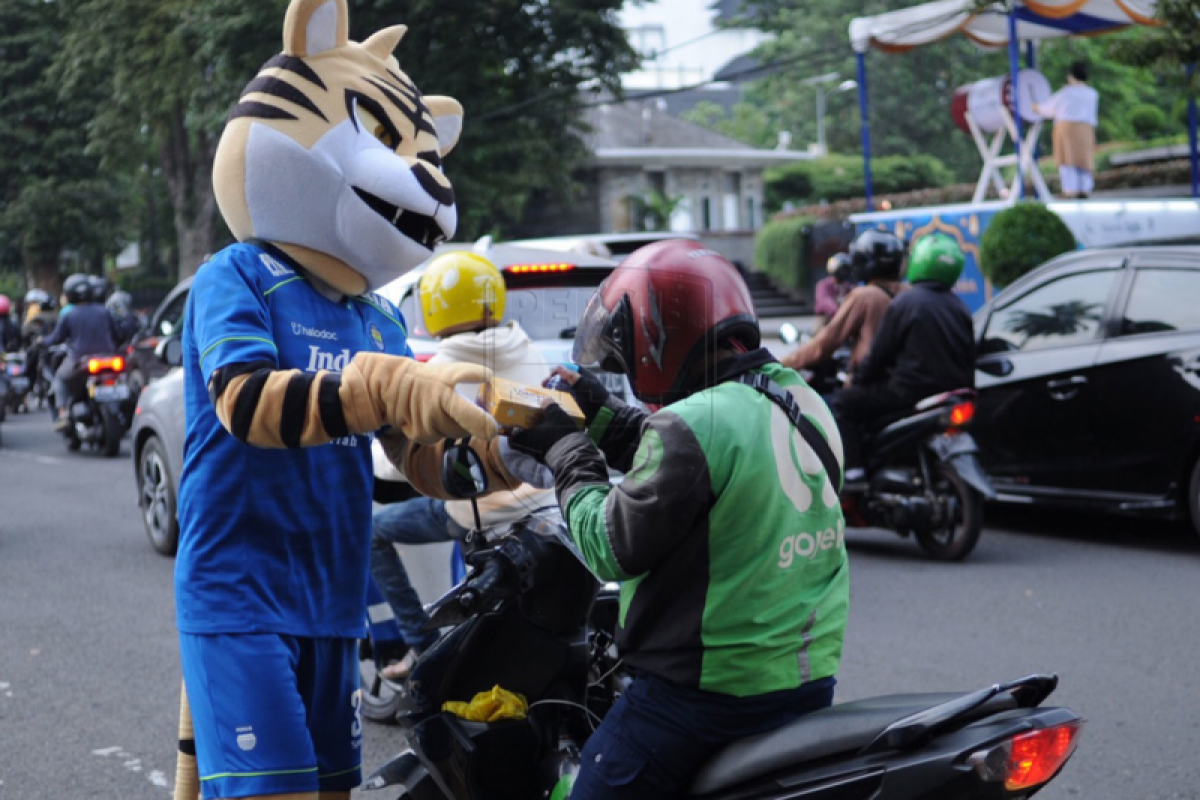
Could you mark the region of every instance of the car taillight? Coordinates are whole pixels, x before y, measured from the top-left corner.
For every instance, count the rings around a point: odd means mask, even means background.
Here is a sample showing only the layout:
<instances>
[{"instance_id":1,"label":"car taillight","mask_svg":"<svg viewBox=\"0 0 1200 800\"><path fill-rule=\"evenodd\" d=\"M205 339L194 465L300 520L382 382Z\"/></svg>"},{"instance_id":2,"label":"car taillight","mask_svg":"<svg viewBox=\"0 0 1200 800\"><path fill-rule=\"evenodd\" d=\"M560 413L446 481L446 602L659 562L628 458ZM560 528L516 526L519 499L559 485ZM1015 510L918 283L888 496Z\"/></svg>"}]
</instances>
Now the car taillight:
<instances>
[{"instance_id":1,"label":"car taillight","mask_svg":"<svg viewBox=\"0 0 1200 800\"><path fill-rule=\"evenodd\" d=\"M567 263L548 263L546 264L513 264L505 267L504 271L516 274L543 273L560 273L570 271L576 269L576 265Z\"/></svg>"},{"instance_id":2,"label":"car taillight","mask_svg":"<svg viewBox=\"0 0 1200 800\"><path fill-rule=\"evenodd\" d=\"M125 362L121 356L113 356L111 357L89 358L87 366L89 374L96 374L105 370L111 370L115 372L119 372L123 371Z\"/></svg>"},{"instance_id":3,"label":"car taillight","mask_svg":"<svg viewBox=\"0 0 1200 800\"><path fill-rule=\"evenodd\" d=\"M1005 791L1016 792L1043 785L1054 777L1073 753L1077 745L1082 722L1075 720L1060 725L1019 734L987 750L974 754L969 761L983 780L991 782L1004 782Z\"/></svg>"},{"instance_id":4,"label":"car taillight","mask_svg":"<svg viewBox=\"0 0 1200 800\"><path fill-rule=\"evenodd\" d=\"M949 417L950 425L954 427L962 427L969 423L973 418L975 413L975 405L972 401L958 404L951 408Z\"/></svg>"}]
</instances>

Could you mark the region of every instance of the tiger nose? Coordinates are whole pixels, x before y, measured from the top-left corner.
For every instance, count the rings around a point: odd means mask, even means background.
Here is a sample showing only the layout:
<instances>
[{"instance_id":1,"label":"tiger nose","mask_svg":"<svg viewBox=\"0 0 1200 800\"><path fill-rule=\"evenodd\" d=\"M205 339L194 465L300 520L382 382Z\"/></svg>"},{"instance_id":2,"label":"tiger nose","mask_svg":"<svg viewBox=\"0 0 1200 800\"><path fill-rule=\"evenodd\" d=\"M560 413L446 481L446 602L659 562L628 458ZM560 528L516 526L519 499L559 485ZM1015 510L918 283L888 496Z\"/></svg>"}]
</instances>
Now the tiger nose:
<instances>
[{"instance_id":1,"label":"tiger nose","mask_svg":"<svg viewBox=\"0 0 1200 800\"><path fill-rule=\"evenodd\" d=\"M454 191L447 178L438 170L430 168L424 161L414 160L411 164L412 173L424 191L442 206L453 206L455 202Z\"/></svg>"}]
</instances>

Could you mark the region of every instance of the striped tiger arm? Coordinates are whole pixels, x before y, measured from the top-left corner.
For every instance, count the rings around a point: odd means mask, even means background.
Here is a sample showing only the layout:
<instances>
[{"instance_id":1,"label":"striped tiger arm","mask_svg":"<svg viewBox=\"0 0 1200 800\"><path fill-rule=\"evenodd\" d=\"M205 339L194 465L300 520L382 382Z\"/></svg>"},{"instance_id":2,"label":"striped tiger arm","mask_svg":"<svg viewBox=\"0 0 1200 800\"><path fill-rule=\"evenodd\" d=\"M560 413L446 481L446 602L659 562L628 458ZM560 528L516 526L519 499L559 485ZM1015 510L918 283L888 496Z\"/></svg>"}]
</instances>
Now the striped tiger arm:
<instances>
[{"instance_id":1,"label":"striped tiger arm","mask_svg":"<svg viewBox=\"0 0 1200 800\"><path fill-rule=\"evenodd\" d=\"M281 370L272 362L261 361L228 365L215 370L209 382L209 394L221 424L237 439L255 446L269 448L293 448L320 445L337 438L368 431L352 431L348 425L341 396L342 378L336 373L322 370L314 374L295 369Z\"/></svg>"},{"instance_id":2,"label":"striped tiger arm","mask_svg":"<svg viewBox=\"0 0 1200 800\"><path fill-rule=\"evenodd\" d=\"M455 384L484 382L492 375L486 368L468 364L424 365L412 359L384 354L359 352L341 374L322 370L314 374L295 369L280 369L271 361L236 363L217 368L209 379L209 394L221 424L237 439L255 446L270 448L293 448L320 445L347 435L371 433L392 425L415 443L433 444L450 437L474 436L487 441L495 437L499 427L490 415L455 392Z\"/></svg>"}]
</instances>

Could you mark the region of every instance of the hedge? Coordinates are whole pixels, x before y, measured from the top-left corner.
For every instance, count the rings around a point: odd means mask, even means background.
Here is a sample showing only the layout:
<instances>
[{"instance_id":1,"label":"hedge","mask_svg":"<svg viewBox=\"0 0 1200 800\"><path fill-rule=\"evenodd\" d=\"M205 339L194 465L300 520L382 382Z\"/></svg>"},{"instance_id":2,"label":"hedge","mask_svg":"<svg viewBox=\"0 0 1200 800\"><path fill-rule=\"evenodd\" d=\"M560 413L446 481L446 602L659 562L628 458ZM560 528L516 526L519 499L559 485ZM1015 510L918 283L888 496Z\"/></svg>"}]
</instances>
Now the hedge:
<instances>
[{"instance_id":1,"label":"hedge","mask_svg":"<svg viewBox=\"0 0 1200 800\"><path fill-rule=\"evenodd\" d=\"M998 287L1007 286L1025 274L1049 260L1076 248L1076 238L1059 216L1039 202L1021 202L996 214L989 223L980 240L980 268L982 273Z\"/></svg>"},{"instance_id":2,"label":"hedge","mask_svg":"<svg viewBox=\"0 0 1200 800\"><path fill-rule=\"evenodd\" d=\"M778 209L786 202L802 205L853 198L861 195L863 188L863 161L859 156L832 155L819 159L798 162L768 170L764 176L768 208ZM909 156L888 156L872 159L872 179L874 191L881 194L902 192L951 184L954 175L940 160L930 154Z\"/></svg>"},{"instance_id":3,"label":"hedge","mask_svg":"<svg viewBox=\"0 0 1200 800\"><path fill-rule=\"evenodd\" d=\"M807 291L809 284L809 265L804 263L805 251L803 244L806 231L815 220L810 217L793 216L785 219L770 221L761 227L755 239L755 266L758 271L766 273L779 285L798 291Z\"/></svg>"}]
</instances>

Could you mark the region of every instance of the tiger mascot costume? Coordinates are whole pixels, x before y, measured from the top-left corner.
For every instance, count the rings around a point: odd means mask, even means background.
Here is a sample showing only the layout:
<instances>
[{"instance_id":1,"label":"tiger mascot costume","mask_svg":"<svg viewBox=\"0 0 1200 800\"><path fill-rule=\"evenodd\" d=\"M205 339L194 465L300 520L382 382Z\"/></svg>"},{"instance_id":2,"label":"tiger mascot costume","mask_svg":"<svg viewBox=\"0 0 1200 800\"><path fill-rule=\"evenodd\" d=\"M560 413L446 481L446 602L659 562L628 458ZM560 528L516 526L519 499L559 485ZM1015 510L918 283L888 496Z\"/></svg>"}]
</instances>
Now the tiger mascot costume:
<instances>
[{"instance_id":1,"label":"tiger mascot costume","mask_svg":"<svg viewBox=\"0 0 1200 800\"><path fill-rule=\"evenodd\" d=\"M484 463L492 491L517 488L521 456L512 454L492 418L454 392L456 383L486 380L488 370L471 365L424 365L412 359L403 319L390 302L371 292L422 262L457 226L454 193L440 166L462 130L462 108L451 98L423 96L392 56L406 28L385 28L361 43L349 41L346 0L291 0L284 20L282 53L269 60L233 107L215 155L214 186L221 214L238 240L199 269L190 293L182 335L187 431L179 498L180 541L176 569L176 601L184 679L175 798L345 798L360 781L362 733L356 640L364 635L370 530L373 437L419 492L451 500L440 480L444 440L468 436Z\"/></svg>"}]
</instances>

